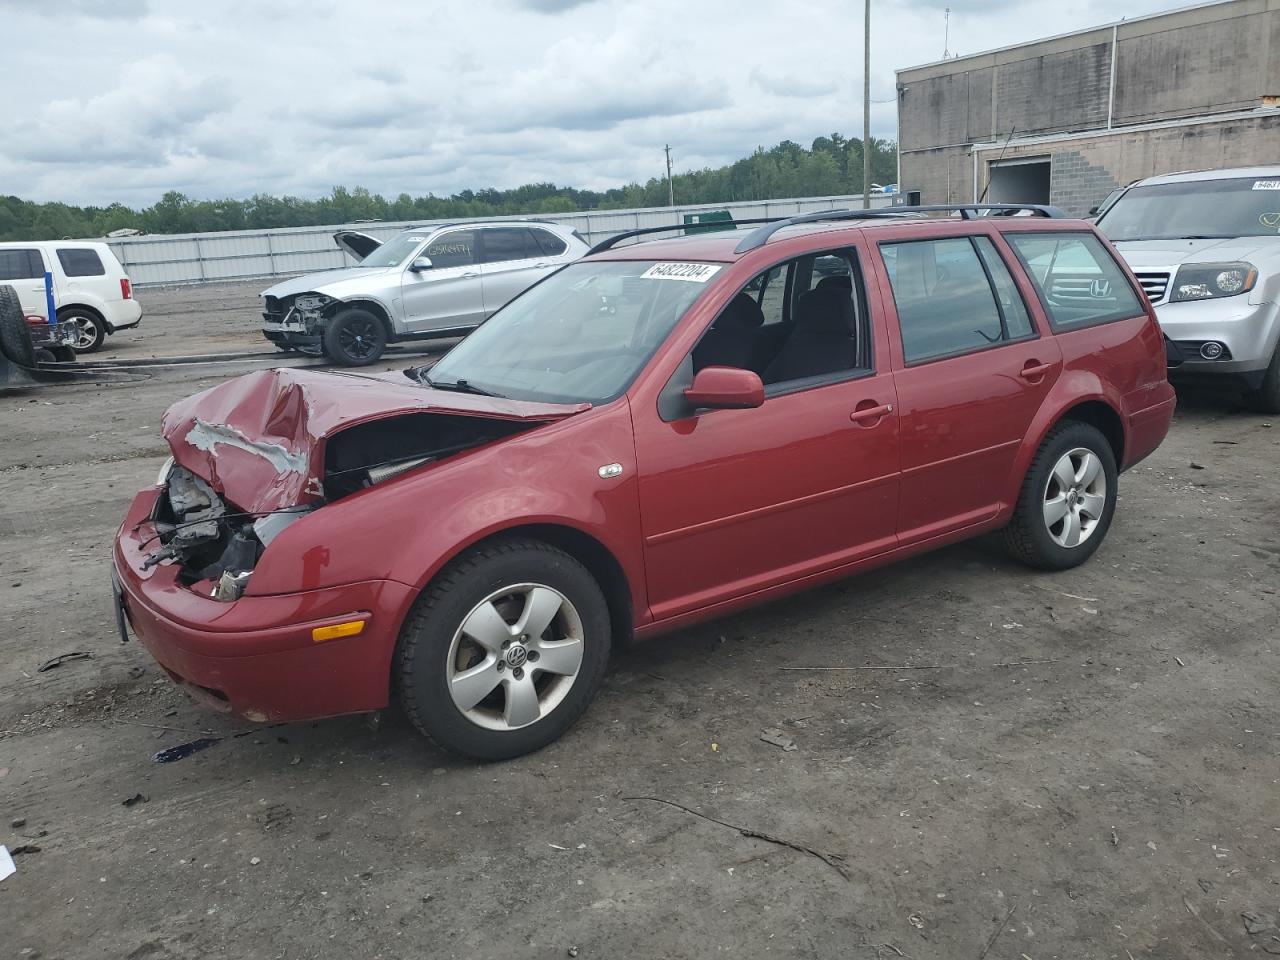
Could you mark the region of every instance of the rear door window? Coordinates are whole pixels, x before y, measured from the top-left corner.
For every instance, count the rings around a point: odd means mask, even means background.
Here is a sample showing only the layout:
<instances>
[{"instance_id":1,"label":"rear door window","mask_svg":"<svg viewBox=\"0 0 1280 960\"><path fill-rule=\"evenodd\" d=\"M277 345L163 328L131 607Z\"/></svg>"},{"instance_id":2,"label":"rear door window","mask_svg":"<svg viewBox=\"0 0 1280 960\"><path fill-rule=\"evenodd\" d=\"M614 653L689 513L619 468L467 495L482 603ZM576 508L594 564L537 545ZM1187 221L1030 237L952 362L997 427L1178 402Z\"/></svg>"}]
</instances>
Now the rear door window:
<instances>
[{"instance_id":1,"label":"rear door window","mask_svg":"<svg viewBox=\"0 0 1280 960\"><path fill-rule=\"evenodd\" d=\"M445 268L471 265L475 263L475 233L470 230L453 231L436 238L424 249L423 254L431 259L433 268Z\"/></svg>"},{"instance_id":2,"label":"rear door window","mask_svg":"<svg viewBox=\"0 0 1280 960\"><path fill-rule=\"evenodd\" d=\"M56 252L64 274L69 277L78 277L101 276L105 275L105 268L96 250L85 248L58 248Z\"/></svg>"},{"instance_id":3,"label":"rear door window","mask_svg":"<svg viewBox=\"0 0 1280 960\"><path fill-rule=\"evenodd\" d=\"M540 255L526 228L492 228L481 231L482 250L480 263L493 263L526 259Z\"/></svg>"},{"instance_id":4,"label":"rear door window","mask_svg":"<svg viewBox=\"0 0 1280 960\"><path fill-rule=\"evenodd\" d=\"M1096 236L1083 233L1006 233L1005 237L1022 261L1043 303L1056 332L1143 315L1145 310L1123 271Z\"/></svg>"},{"instance_id":5,"label":"rear door window","mask_svg":"<svg viewBox=\"0 0 1280 960\"><path fill-rule=\"evenodd\" d=\"M12 248L8 249L0 249L0 281L9 280L36 279L43 278L45 270L42 257L38 249L30 248Z\"/></svg>"},{"instance_id":6,"label":"rear door window","mask_svg":"<svg viewBox=\"0 0 1280 960\"><path fill-rule=\"evenodd\" d=\"M986 267L970 237L881 244L899 319L905 361L909 364L967 353L1019 338L1020 332L1009 330Z\"/></svg>"}]
</instances>

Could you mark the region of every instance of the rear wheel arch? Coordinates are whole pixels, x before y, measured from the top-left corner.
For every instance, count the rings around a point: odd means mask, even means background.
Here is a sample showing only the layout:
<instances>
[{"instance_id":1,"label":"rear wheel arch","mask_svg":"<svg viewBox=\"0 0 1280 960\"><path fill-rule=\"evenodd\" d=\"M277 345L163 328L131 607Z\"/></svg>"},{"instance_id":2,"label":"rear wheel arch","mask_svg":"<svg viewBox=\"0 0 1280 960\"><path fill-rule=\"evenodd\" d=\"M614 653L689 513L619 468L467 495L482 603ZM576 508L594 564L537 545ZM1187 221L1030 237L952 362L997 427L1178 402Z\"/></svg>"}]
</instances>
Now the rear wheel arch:
<instances>
[{"instance_id":1,"label":"rear wheel arch","mask_svg":"<svg viewBox=\"0 0 1280 960\"><path fill-rule=\"evenodd\" d=\"M102 324L104 329L109 333L115 333L115 328L106 318L102 311L95 307L86 303L77 302L59 307L56 312L60 320L63 316L76 312L83 312L93 315L96 320Z\"/></svg>"},{"instance_id":2,"label":"rear wheel arch","mask_svg":"<svg viewBox=\"0 0 1280 960\"><path fill-rule=\"evenodd\" d=\"M1098 429L1108 441L1118 468L1122 468L1125 461L1126 436L1122 417L1114 407L1104 400L1096 399L1079 403L1063 412L1051 425L1050 429L1065 421L1072 421L1086 423Z\"/></svg>"}]
</instances>

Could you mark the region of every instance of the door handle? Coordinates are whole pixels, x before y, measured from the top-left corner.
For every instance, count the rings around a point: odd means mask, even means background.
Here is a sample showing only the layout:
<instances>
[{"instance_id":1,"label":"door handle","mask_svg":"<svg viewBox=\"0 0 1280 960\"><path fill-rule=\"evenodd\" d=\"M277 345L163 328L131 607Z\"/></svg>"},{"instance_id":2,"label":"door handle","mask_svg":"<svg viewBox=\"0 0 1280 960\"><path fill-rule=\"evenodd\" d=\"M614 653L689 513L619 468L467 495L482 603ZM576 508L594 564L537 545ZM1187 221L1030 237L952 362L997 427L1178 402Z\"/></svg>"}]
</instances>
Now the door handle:
<instances>
[{"instance_id":1,"label":"door handle","mask_svg":"<svg viewBox=\"0 0 1280 960\"><path fill-rule=\"evenodd\" d=\"M466 279L475 278L481 275L475 272L466 272L462 274L461 273L460 278Z\"/></svg>"},{"instance_id":2,"label":"door handle","mask_svg":"<svg viewBox=\"0 0 1280 960\"><path fill-rule=\"evenodd\" d=\"M1052 369L1052 364L1046 363L1041 363L1035 360L1029 360L1020 371L1019 375L1025 379L1032 380L1042 377Z\"/></svg>"},{"instance_id":3,"label":"door handle","mask_svg":"<svg viewBox=\"0 0 1280 960\"><path fill-rule=\"evenodd\" d=\"M877 421L883 417L893 412L893 404L882 404L873 406L860 408L850 413L850 420L856 423L867 423L873 421Z\"/></svg>"},{"instance_id":4,"label":"door handle","mask_svg":"<svg viewBox=\"0 0 1280 960\"><path fill-rule=\"evenodd\" d=\"M534 264L534 267L539 269L543 268L547 268L553 265L548 263L542 262Z\"/></svg>"}]
</instances>

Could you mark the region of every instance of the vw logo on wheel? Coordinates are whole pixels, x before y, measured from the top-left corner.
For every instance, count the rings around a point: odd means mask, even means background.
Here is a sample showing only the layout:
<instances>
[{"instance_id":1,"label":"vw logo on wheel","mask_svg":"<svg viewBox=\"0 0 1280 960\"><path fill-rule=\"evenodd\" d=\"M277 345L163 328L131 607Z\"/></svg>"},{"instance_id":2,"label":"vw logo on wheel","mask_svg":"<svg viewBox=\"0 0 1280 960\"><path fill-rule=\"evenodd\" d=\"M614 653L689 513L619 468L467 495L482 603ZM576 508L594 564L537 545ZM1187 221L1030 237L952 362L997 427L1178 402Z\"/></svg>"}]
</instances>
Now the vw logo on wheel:
<instances>
[{"instance_id":1,"label":"vw logo on wheel","mask_svg":"<svg viewBox=\"0 0 1280 960\"><path fill-rule=\"evenodd\" d=\"M1098 278L1091 281L1089 289L1090 296L1094 298L1104 298L1109 296L1111 292L1111 284L1109 280Z\"/></svg>"},{"instance_id":2,"label":"vw logo on wheel","mask_svg":"<svg viewBox=\"0 0 1280 960\"><path fill-rule=\"evenodd\" d=\"M512 646L506 651L505 658L509 666L514 668L524 665L528 657L528 652L525 646L517 644Z\"/></svg>"}]
</instances>

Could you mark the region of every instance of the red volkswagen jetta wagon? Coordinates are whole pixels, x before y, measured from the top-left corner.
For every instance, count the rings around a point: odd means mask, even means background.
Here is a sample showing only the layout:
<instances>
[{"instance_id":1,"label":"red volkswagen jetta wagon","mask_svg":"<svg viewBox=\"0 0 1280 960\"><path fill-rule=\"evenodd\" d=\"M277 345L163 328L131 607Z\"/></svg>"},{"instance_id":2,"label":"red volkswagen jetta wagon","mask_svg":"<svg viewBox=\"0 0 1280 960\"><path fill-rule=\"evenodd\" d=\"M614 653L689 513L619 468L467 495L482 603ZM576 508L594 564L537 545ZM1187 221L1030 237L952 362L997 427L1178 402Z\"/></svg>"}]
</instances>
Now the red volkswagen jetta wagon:
<instances>
[{"instance_id":1,"label":"red volkswagen jetta wagon","mask_svg":"<svg viewBox=\"0 0 1280 960\"><path fill-rule=\"evenodd\" d=\"M1133 276L1094 227L1045 208L986 207L832 211L715 233L662 239L615 238L526 291L432 366L379 376L280 368L234 379L173 405L163 423L173 455L155 486L138 493L119 532L113 558L119 615L178 684L216 708L255 720L298 720L382 709L395 695L418 728L445 748L480 759L508 758L551 743L584 712L600 684L613 641L669 630L996 529L1017 558L1043 570L1075 567L1097 550L1113 519L1119 473L1151 453L1164 438L1174 410L1161 331Z\"/></svg>"}]
</instances>

